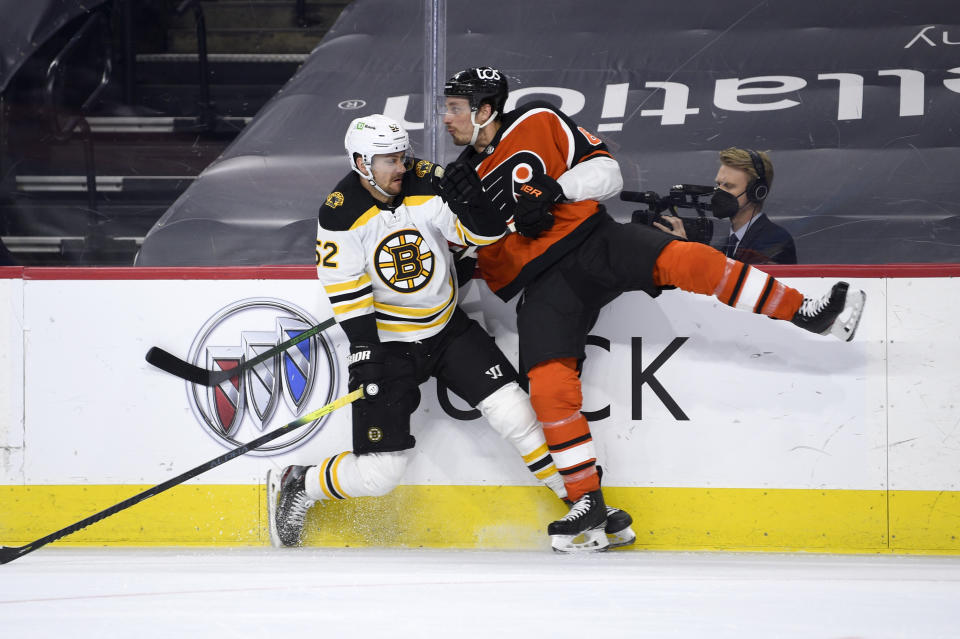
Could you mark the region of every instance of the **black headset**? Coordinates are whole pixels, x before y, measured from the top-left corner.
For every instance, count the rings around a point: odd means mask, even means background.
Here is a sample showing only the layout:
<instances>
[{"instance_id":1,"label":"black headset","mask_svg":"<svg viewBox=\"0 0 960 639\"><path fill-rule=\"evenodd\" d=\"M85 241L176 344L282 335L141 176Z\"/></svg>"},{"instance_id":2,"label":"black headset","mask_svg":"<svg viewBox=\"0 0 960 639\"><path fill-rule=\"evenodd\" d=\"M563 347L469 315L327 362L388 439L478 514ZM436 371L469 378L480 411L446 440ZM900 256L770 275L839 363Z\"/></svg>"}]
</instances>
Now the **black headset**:
<instances>
[{"instance_id":1,"label":"black headset","mask_svg":"<svg viewBox=\"0 0 960 639\"><path fill-rule=\"evenodd\" d=\"M751 159L753 166L758 177L754 179L747 185L746 196L749 202L758 204L763 202L768 195L770 190L766 177L764 164L759 154L755 151L750 149L746 149Z\"/></svg>"}]
</instances>

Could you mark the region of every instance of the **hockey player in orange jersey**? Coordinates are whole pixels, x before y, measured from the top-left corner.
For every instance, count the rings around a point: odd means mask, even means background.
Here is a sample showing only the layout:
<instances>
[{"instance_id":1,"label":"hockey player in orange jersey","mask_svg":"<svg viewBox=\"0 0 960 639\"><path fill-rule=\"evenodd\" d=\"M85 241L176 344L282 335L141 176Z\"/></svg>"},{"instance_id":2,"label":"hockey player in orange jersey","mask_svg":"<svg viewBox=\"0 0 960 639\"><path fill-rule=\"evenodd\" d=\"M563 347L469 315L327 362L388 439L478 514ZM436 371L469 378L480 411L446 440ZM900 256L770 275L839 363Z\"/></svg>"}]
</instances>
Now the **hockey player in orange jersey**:
<instances>
[{"instance_id":1,"label":"hockey player in orange jersey","mask_svg":"<svg viewBox=\"0 0 960 639\"><path fill-rule=\"evenodd\" d=\"M811 300L779 281L704 244L689 242L645 225L616 223L599 203L622 190L621 171L603 141L546 102L533 102L504 114L508 85L503 73L487 66L458 71L444 85L443 122L456 145L467 147L446 169L448 175L474 170L484 187L465 196L490 200L513 232L478 250L478 271L494 292L506 301L521 293L517 321L520 343L520 369L528 376L531 400L572 504L569 514L547 526L554 548L559 551L603 550L606 541L603 532L607 511L602 495L590 427L580 411L582 402L579 374L585 354L585 340L601 309L623 292L641 290L655 297L665 286L716 297L732 307L787 321L817 333L852 340L862 312L866 295L839 281L823 299ZM443 197L453 200L463 196L453 183Z\"/></svg>"}]
</instances>

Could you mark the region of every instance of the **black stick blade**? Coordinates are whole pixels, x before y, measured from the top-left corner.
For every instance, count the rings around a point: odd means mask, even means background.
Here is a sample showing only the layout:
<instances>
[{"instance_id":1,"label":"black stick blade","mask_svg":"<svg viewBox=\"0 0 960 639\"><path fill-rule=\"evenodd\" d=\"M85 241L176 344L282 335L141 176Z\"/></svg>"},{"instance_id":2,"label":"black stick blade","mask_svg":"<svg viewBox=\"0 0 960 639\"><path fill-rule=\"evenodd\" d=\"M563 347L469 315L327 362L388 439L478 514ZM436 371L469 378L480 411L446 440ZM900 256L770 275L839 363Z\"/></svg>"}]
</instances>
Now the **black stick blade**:
<instances>
[{"instance_id":1,"label":"black stick blade","mask_svg":"<svg viewBox=\"0 0 960 639\"><path fill-rule=\"evenodd\" d=\"M164 350L154 346L149 349L145 358L148 363L166 372L196 384L207 386L212 385L210 371L184 361Z\"/></svg>"},{"instance_id":2,"label":"black stick blade","mask_svg":"<svg viewBox=\"0 0 960 639\"><path fill-rule=\"evenodd\" d=\"M189 363L158 347L151 347L146 356L147 362L173 375L196 384L207 386L215 386L276 355L336 324L336 319L332 317L305 330L298 335L275 346L249 360L242 360L237 367L224 370L208 370Z\"/></svg>"},{"instance_id":3,"label":"black stick blade","mask_svg":"<svg viewBox=\"0 0 960 639\"><path fill-rule=\"evenodd\" d=\"M2 546L0 549L0 565L8 563L19 557L20 555L19 549L15 547Z\"/></svg>"}]
</instances>

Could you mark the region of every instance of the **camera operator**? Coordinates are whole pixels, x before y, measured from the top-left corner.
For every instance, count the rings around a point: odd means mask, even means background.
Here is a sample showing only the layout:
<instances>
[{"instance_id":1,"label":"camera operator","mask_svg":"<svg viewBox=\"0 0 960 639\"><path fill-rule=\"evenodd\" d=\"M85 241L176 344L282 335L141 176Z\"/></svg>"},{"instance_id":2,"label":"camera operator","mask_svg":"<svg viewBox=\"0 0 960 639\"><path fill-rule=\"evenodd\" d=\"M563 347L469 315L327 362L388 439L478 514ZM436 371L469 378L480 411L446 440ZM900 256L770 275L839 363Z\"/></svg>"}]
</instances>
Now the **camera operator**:
<instances>
[{"instance_id":1,"label":"camera operator","mask_svg":"<svg viewBox=\"0 0 960 639\"><path fill-rule=\"evenodd\" d=\"M794 240L788 231L771 221L762 211L764 203L770 191L774 175L773 166L766 152L731 147L719 152L721 165L715 179L717 190L711 199L711 208L714 218L731 218L731 232L724 242L717 248L733 259L750 264L797 264L797 255ZM658 222L652 223L656 227L682 237L687 237L680 218L663 216L668 225Z\"/></svg>"}]
</instances>

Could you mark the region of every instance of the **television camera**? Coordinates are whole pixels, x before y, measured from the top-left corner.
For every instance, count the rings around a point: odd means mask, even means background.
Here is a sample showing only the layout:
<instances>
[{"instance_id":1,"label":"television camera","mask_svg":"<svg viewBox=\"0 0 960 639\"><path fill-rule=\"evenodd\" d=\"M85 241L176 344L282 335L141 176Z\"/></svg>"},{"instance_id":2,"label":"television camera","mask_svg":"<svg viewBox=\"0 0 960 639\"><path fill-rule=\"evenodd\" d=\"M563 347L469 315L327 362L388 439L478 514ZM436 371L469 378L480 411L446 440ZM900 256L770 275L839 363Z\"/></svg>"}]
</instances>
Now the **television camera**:
<instances>
[{"instance_id":1,"label":"television camera","mask_svg":"<svg viewBox=\"0 0 960 639\"><path fill-rule=\"evenodd\" d=\"M631 217L632 222L652 226L654 222L660 222L669 228L670 224L663 219L663 212L668 210L670 215L679 217L682 221L687 238L693 241L709 244L713 235L713 220L706 217L706 212L711 209L710 201L700 201L700 197L711 197L715 191L715 187L698 185L679 184L670 188L668 195L663 197L652 191L637 192L631 191L621 191L620 200L631 202L638 202L647 205L647 210L634 210ZM693 208L698 216L685 218L678 215L677 211L682 208Z\"/></svg>"}]
</instances>

